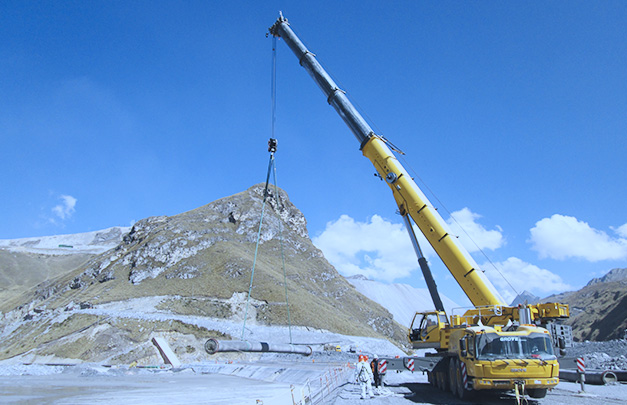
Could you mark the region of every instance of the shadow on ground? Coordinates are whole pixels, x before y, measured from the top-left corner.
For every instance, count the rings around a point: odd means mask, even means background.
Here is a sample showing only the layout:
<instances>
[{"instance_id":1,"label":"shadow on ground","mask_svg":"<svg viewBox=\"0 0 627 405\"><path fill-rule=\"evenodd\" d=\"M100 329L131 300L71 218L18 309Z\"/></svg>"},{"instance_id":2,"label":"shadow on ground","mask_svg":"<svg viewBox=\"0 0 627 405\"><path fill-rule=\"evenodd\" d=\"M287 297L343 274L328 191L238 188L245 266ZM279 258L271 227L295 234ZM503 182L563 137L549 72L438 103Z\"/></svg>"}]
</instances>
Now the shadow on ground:
<instances>
[{"instance_id":1,"label":"shadow on ground","mask_svg":"<svg viewBox=\"0 0 627 405\"><path fill-rule=\"evenodd\" d=\"M479 394L475 393L467 400L461 400L449 392L443 392L427 383L403 383L396 385L387 385L392 390L398 392L403 392L404 398L409 401L416 403L439 405L454 405L471 404L494 405L502 405L505 403L514 403L515 397L513 394L501 392L483 392ZM539 401L530 399L527 397L525 403L529 405L540 405Z\"/></svg>"}]
</instances>

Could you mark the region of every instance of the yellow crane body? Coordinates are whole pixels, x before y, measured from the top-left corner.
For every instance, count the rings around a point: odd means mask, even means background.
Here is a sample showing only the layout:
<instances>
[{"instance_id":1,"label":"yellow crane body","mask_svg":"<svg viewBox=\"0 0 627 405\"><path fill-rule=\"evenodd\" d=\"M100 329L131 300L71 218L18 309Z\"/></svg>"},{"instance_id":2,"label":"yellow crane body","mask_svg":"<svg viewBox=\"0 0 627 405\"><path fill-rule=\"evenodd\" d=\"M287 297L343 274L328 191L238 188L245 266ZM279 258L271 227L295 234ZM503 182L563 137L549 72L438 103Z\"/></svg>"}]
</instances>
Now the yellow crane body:
<instances>
[{"instance_id":1,"label":"yellow crane body","mask_svg":"<svg viewBox=\"0 0 627 405\"><path fill-rule=\"evenodd\" d=\"M408 215L420 230L474 306L463 314L447 316L442 305L434 302L437 310L416 313L409 330L409 340L415 349L434 348L440 359L429 373L429 382L443 389L449 390L463 399L472 391L491 389L512 389L539 399L558 383L558 362L553 350L555 345L547 329L540 327L556 319L569 317L568 305L553 303L509 307L469 254L450 231L448 226L386 144L386 140L376 134L311 53L290 28L287 20L282 15L269 30L273 37L283 38L300 62L323 92L328 102L338 113L358 140L362 154L371 161L381 179L385 180L392 192L396 203L408 226L414 230ZM415 246L423 274L432 275L421 265L427 261L421 256L413 231L409 233ZM438 289L425 277L430 290ZM431 297L440 300L436 290Z\"/></svg>"},{"instance_id":2,"label":"yellow crane body","mask_svg":"<svg viewBox=\"0 0 627 405\"><path fill-rule=\"evenodd\" d=\"M372 163L381 177L387 183L402 214L409 214L468 297L474 306L505 305L504 301L496 291L479 267L466 251L461 249L456 236L451 234L447 227L445 222L400 163L382 139L376 135L371 137L362 147L362 152Z\"/></svg>"}]
</instances>

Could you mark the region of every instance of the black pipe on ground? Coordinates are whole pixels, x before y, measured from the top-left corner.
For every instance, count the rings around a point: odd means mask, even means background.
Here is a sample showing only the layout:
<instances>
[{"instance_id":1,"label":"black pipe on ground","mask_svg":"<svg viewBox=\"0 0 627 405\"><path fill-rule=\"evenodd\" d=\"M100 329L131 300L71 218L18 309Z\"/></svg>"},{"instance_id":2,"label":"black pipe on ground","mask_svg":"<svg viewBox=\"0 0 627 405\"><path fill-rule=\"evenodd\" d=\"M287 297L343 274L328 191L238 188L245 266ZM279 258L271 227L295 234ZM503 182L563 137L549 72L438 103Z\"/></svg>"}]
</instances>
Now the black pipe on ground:
<instances>
[{"instance_id":1,"label":"black pipe on ground","mask_svg":"<svg viewBox=\"0 0 627 405\"><path fill-rule=\"evenodd\" d=\"M605 370L604 371L598 370L592 371L586 371L585 376L585 384L604 385L619 381L615 373L611 371ZM568 381L572 382L576 382L580 381L580 374L576 370L562 369L559 372L559 376L560 380Z\"/></svg>"},{"instance_id":2,"label":"black pipe on ground","mask_svg":"<svg viewBox=\"0 0 627 405\"><path fill-rule=\"evenodd\" d=\"M313 352L312 347L305 345L283 344L261 342L239 341L229 341L219 340L211 338L205 344L205 350L210 354L214 354L218 352L265 352L286 353L301 354L309 357Z\"/></svg>"}]
</instances>

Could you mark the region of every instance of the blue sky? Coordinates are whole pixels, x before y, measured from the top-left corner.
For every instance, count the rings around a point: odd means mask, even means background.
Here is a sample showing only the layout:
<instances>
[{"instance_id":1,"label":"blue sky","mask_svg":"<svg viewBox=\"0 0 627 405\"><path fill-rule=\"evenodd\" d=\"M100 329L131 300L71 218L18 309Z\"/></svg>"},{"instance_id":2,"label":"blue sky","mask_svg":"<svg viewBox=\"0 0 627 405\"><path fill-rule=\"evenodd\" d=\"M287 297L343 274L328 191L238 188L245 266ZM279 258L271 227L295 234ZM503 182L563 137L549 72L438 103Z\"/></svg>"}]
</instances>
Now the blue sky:
<instances>
[{"instance_id":1,"label":"blue sky","mask_svg":"<svg viewBox=\"0 0 627 405\"><path fill-rule=\"evenodd\" d=\"M376 129L407 153L406 162L446 220L451 212L518 291L528 289L540 296L577 287L615 267L627 267L627 226L625 174L627 170L627 3L620 1L487 2L361 1L334 2L236 1L31 2L5 1L0 5L0 195L0 239L84 232L128 224L149 216L178 214L240 191L265 180L270 132L271 40L264 36L281 9L293 28ZM361 273L380 280L424 286L388 188L373 176L374 169L358 150L358 143L281 40L277 50L277 156L278 183L307 217L310 235L343 274ZM443 292L458 302L460 292L436 257L428 256ZM493 283L509 298L508 286L494 276ZM472 253L481 265L489 261L483 254Z\"/></svg>"}]
</instances>

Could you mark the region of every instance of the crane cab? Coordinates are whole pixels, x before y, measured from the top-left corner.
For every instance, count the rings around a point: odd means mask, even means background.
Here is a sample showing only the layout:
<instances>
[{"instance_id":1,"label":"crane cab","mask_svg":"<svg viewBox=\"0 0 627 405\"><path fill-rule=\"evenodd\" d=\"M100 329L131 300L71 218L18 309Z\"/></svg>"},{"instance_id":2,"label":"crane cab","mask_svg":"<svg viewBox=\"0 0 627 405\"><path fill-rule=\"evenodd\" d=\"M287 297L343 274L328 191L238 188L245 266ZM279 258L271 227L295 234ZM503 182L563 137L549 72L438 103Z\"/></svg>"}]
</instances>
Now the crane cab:
<instances>
[{"instance_id":1,"label":"crane cab","mask_svg":"<svg viewBox=\"0 0 627 405\"><path fill-rule=\"evenodd\" d=\"M445 312L441 311L431 311L429 312L418 312L415 314L410 327L409 339L414 349L425 348L445 349L442 344L445 331L449 324Z\"/></svg>"}]
</instances>

